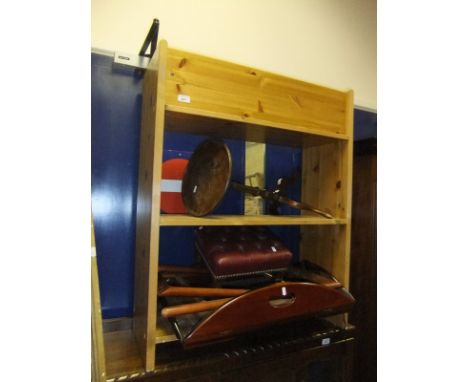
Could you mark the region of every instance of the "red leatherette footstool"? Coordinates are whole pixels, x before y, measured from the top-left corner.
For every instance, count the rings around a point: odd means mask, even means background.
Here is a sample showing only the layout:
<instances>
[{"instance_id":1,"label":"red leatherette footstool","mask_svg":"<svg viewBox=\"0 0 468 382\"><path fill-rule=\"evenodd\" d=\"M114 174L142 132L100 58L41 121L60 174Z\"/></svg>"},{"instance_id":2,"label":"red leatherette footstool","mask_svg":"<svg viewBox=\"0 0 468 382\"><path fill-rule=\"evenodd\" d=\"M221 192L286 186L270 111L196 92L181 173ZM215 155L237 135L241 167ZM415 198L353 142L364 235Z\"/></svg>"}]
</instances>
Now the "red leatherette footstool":
<instances>
[{"instance_id":1,"label":"red leatherette footstool","mask_svg":"<svg viewBox=\"0 0 468 382\"><path fill-rule=\"evenodd\" d=\"M292 254L268 228L255 226L227 227L205 227L196 228L196 247L199 253L203 258L214 278L219 280L233 278L285 271L292 260Z\"/></svg>"}]
</instances>

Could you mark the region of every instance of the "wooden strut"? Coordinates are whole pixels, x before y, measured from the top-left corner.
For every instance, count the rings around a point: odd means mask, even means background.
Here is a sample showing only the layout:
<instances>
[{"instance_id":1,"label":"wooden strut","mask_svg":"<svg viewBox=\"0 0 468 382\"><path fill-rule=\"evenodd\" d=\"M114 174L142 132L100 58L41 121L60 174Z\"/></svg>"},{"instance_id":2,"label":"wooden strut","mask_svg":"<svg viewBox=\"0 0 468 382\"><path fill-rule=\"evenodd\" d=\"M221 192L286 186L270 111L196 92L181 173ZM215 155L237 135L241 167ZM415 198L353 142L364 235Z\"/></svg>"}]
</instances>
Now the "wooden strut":
<instances>
[{"instance_id":1,"label":"wooden strut","mask_svg":"<svg viewBox=\"0 0 468 382\"><path fill-rule=\"evenodd\" d=\"M235 297L240 295L249 291L249 289L242 289L220 288L198 287L185 287L167 286L163 286L159 292L158 291L158 296L165 297L172 297L176 296L183 297Z\"/></svg>"},{"instance_id":2,"label":"wooden strut","mask_svg":"<svg viewBox=\"0 0 468 382\"><path fill-rule=\"evenodd\" d=\"M187 314L197 313L212 310L217 309L223 305L227 302L231 300L231 298L221 299L215 300L198 302L194 303L184 304L170 307L166 307L161 310L161 315L166 318L169 318Z\"/></svg>"}]
</instances>

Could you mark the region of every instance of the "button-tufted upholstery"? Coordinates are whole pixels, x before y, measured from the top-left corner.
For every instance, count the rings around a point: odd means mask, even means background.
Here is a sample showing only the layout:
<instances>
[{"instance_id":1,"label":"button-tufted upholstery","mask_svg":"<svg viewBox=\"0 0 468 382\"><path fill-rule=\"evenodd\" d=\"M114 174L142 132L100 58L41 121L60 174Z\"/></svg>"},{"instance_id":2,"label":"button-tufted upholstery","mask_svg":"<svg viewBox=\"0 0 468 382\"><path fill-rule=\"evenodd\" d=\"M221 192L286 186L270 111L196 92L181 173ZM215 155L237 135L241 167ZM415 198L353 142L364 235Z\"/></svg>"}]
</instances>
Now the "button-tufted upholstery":
<instances>
[{"instance_id":1,"label":"button-tufted upholstery","mask_svg":"<svg viewBox=\"0 0 468 382\"><path fill-rule=\"evenodd\" d=\"M292 258L292 254L268 228L264 227L231 227L199 227L196 231L196 246L211 272L215 278L223 278L257 274L265 272L283 271L287 268Z\"/></svg>"}]
</instances>

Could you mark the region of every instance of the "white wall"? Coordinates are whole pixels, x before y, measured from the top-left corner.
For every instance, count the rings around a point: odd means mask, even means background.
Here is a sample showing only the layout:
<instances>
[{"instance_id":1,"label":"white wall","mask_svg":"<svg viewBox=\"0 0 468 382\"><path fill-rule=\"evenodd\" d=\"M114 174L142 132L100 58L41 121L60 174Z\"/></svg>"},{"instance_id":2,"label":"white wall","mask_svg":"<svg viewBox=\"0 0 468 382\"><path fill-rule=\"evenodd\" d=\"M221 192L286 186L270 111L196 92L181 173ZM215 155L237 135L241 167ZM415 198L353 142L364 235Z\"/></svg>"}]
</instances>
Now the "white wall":
<instances>
[{"instance_id":1,"label":"white wall","mask_svg":"<svg viewBox=\"0 0 468 382\"><path fill-rule=\"evenodd\" d=\"M138 54L153 18L160 19L160 38L167 40L170 46L223 59L324 85L342 89L350 88L355 90L355 105L376 110L376 0L137 0L92 0L92 48Z\"/></svg>"}]
</instances>

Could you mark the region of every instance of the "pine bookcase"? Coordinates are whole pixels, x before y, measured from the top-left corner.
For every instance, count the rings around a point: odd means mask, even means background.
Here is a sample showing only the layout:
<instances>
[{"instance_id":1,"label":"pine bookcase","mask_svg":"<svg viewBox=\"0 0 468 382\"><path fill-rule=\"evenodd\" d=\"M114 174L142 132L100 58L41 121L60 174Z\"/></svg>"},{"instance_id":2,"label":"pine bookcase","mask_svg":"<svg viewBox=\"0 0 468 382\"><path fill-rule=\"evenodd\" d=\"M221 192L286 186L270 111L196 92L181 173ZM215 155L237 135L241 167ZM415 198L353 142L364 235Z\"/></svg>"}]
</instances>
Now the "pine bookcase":
<instances>
[{"instance_id":1,"label":"pine bookcase","mask_svg":"<svg viewBox=\"0 0 468 382\"><path fill-rule=\"evenodd\" d=\"M148 66L144 78L137 206L137 223L135 263L134 310L132 326L120 341L117 334L107 337L108 346L130 346L126 351L127 357L135 357L138 353L144 365L127 363L126 367L142 368L147 372L153 371L159 360L155 345L174 338L166 324L157 312L157 297L160 226L247 225L296 225L301 227L300 256L329 269L348 289L349 285L353 136L353 90L343 91L317 85L237 64L172 48L162 39ZM302 148L302 200L333 215L335 219L327 219L306 211L294 216L269 216L213 215L200 218L184 215L165 215L160 213L161 171L165 130L255 142L278 144ZM114 356L124 358L121 350L106 350L108 358ZM107 371L116 376L124 366L120 365ZM347 326L347 318L344 314L338 321Z\"/></svg>"}]
</instances>

